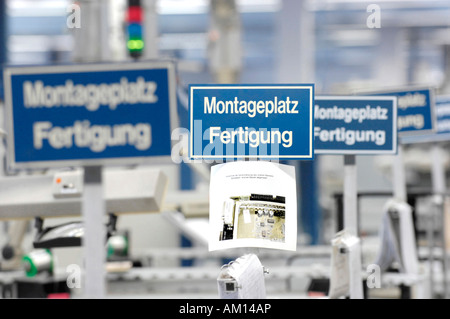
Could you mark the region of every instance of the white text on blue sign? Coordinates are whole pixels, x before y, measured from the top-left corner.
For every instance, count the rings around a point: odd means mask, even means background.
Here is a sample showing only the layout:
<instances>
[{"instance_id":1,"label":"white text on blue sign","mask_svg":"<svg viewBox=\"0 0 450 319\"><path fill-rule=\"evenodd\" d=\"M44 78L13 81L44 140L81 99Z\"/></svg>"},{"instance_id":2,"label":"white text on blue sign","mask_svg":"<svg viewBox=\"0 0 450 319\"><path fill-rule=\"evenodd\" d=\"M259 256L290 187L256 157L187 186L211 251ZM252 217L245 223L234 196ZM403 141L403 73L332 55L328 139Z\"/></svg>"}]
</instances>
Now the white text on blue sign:
<instances>
[{"instance_id":1,"label":"white text on blue sign","mask_svg":"<svg viewBox=\"0 0 450 319\"><path fill-rule=\"evenodd\" d=\"M436 105L435 103L436 109L437 131L437 133L450 133L450 96L439 96L437 97L436 98Z\"/></svg>"},{"instance_id":2,"label":"white text on blue sign","mask_svg":"<svg viewBox=\"0 0 450 319\"><path fill-rule=\"evenodd\" d=\"M138 77L135 82L129 82L126 77L121 77L120 82L110 83L90 84L86 85L80 84L74 85L72 80L66 80L64 85L53 86L49 85L44 85L42 81L24 81L23 86L24 108L37 108L84 107L87 111L95 112L102 106L114 111L121 104L133 105L139 103L148 103L153 104L157 102L158 98L156 94L157 84L153 81L147 81L142 77ZM138 123L134 125L129 123L114 125L91 125L89 120L74 121L72 126L55 126L49 121L38 121L33 123L33 145L36 150L42 149L45 139L53 149L69 148L73 146L81 148L87 147L94 152L102 152L107 147L131 145L139 150L148 150L151 145L151 126L147 123Z\"/></svg>"},{"instance_id":3,"label":"white text on blue sign","mask_svg":"<svg viewBox=\"0 0 450 319\"><path fill-rule=\"evenodd\" d=\"M313 155L312 125L313 119L313 86L279 86L273 85L267 86L233 85L211 86L190 86L190 111L191 125L190 158L238 158L247 157L270 158L298 158L311 159Z\"/></svg>"},{"instance_id":4,"label":"white text on blue sign","mask_svg":"<svg viewBox=\"0 0 450 319\"><path fill-rule=\"evenodd\" d=\"M49 165L83 165L87 163L106 164L112 161L123 163L139 163L146 157L169 157L171 153L171 134L175 97L170 87L175 78L172 63L161 62L132 64L109 64L12 68L5 70L8 103L9 139L12 166L31 167L49 167Z\"/></svg>"},{"instance_id":5,"label":"white text on blue sign","mask_svg":"<svg viewBox=\"0 0 450 319\"><path fill-rule=\"evenodd\" d=\"M398 121L397 128L401 136L424 134L432 133L435 129L433 97L433 90L426 88L422 89L416 89L397 91L388 91L373 94L378 96L382 95L387 96L396 96L398 100L398 115L397 113Z\"/></svg>"},{"instance_id":6,"label":"white text on blue sign","mask_svg":"<svg viewBox=\"0 0 450 319\"><path fill-rule=\"evenodd\" d=\"M314 130L315 140L315 153L326 154L391 154L396 152L396 113L395 98L351 97L316 97L315 102L315 126Z\"/></svg>"}]
</instances>

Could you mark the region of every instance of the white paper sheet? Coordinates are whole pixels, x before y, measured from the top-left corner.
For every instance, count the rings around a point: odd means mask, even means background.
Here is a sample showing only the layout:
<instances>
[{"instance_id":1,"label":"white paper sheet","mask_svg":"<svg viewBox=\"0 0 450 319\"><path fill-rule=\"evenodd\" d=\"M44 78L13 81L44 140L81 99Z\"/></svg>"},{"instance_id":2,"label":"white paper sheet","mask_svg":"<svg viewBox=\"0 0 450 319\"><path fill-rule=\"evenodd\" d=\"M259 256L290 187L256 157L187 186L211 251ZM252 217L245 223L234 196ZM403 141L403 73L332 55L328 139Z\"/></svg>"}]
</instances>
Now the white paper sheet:
<instances>
[{"instance_id":1,"label":"white paper sheet","mask_svg":"<svg viewBox=\"0 0 450 319\"><path fill-rule=\"evenodd\" d=\"M239 247L255 247L291 250L296 250L297 240L297 207L295 170L293 166L261 161L239 161L216 165L211 168L210 191L210 230L209 251Z\"/></svg>"}]
</instances>

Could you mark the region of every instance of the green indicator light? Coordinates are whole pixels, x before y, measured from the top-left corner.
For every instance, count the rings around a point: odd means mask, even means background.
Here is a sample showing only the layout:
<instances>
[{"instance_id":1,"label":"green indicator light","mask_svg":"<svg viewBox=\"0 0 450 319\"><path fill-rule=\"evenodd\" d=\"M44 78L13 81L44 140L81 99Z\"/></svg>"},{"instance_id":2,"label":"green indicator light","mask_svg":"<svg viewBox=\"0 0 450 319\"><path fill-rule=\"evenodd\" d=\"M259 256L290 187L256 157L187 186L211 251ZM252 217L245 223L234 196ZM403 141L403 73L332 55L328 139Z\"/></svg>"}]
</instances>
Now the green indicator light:
<instances>
[{"instance_id":1,"label":"green indicator light","mask_svg":"<svg viewBox=\"0 0 450 319\"><path fill-rule=\"evenodd\" d=\"M142 50L144 46L144 42L141 40L135 40L135 45L136 49L141 50Z\"/></svg>"},{"instance_id":2,"label":"green indicator light","mask_svg":"<svg viewBox=\"0 0 450 319\"><path fill-rule=\"evenodd\" d=\"M141 40L129 40L127 44L128 49L131 50L142 50L144 46L144 42Z\"/></svg>"}]
</instances>

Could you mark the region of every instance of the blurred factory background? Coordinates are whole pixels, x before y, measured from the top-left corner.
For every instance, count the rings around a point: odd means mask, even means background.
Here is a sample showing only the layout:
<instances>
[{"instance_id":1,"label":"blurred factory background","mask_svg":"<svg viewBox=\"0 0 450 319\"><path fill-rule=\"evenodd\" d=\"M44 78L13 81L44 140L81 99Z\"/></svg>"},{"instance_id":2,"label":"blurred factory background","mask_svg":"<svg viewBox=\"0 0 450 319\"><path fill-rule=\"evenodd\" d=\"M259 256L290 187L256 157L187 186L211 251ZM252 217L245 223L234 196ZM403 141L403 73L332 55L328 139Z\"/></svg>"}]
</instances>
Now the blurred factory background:
<instances>
[{"instance_id":1,"label":"blurred factory background","mask_svg":"<svg viewBox=\"0 0 450 319\"><path fill-rule=\"evenodd\" d=\"M315 83L316 95L351 94L356 91L388 87L425 86L436 88L437 94L450 94L450 2L443 0L234 0L141 0L145 10L145 49L141 59L171 58L176 60L178 71L178 109L182 127L187 127L186 87L190 83ZM0 63L7 65L40 65L108 61L133 61L126 44L125 15L128 1L122 0L77 1L81 11L81 27L68 27L68 17L74 14L71 0L5 0L0 3ZM172 255L163 256L162 250L205 247L200 234L193 234L190 228L179 223L191 221L192 229L200 230L209 216L202 207L197 214L194 208L186 209L184 217L159 214L131 214L118 217L117 228L128 232L131 256L147 256L138 260L143 266L161 269L205 267L212 262L187 254L177 258ZM327 247L337 230L339 221L339 198L343 185L343 156L317 155L315 162L290 162L298 169L299 245L307 250L309 246ZM357 160L358 176L357 190L362 193L393 192L392 156L358 156ZM431 160L428 143L405 146L406 179L409 192L431 191ZM169 179L168 206L181 189L208 197L208 181L187 165L174 163L160 166ZM377 245L384 203L388 196L368 196L359 198L360 233L364 245ZM181 291L177 290L185 278L181 278L177 283L147 284L140 287L127 281L110 283L110 294L160 296L160 292L176 295L185 291L207 296L214 295L215 280L212 292L184 284ZM290 264L310 267L308 275L327 270L328 255L320 252L289 260ZM73 263L81 264L81 248L56 248L54 254L61 269ZM296 296L305 294L310 281L300 280L296 287L295 280L281 296ZM26 252L31 249L35 229L31 221L27 224L22 249ZM10 240L11 221L1 221L0 226L0 247ZM416 211L419 217L427 212L429 203L419 201ZM371 24L369 20L377 9L380 14L380 25ZM56 218L48 221L48 225L57 224L70 219ZM447 170L450 162L447 151L442 157ZM218 268L213 262L211 278L215 279ZM374 257L371 249L365 256L367 262ZM20 175L44 173L31 171L14 174ZM266 263L278 266L275 259ZM148 280L160 277L152 273ZM283 290L274 284L274 292Z\"/></svg>"}]
</instances>

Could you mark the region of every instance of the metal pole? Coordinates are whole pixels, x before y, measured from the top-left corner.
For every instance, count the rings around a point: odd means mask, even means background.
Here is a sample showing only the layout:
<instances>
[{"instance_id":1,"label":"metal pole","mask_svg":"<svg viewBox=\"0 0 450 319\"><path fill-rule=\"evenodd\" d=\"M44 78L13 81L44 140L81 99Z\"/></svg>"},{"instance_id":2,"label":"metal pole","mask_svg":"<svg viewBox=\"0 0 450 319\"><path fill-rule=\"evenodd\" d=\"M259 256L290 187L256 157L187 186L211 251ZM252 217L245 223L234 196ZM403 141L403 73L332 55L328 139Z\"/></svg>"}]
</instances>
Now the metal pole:
<instances>
[{"instance_id":1,"label":"metal pole","mask_svg":"<svg viewBox=\"0 0 450 319\"><path fill-rule=\"evenodd\" d=\"M110 40L109 36L110 32L109 27L109 1L107 0L98 1L94 0L82 0L79 2L81 11L81 28L73 30L75 43L74 47L73 60L76 62L97 62L110 60L111 55Z\"/></svg>"},{"instance_id":2,"label":"metal pole","mask_svg":"<svg viewBox=\"0 0 450 319\"><path fill-rule=\"evenodd\" d=\"M446 192L446 188L445 173L444 164L442 161L443 156L442 151L442 147L436 143L432 145L432 178L433 190L435 194L441 195Z\"/></svg>"},{"instance_id":3,"label":"metal pole","mask_svg":"<svg viewBox=\"0 0 450 319\"><path fill-rule=\"evenodd\" d=\"M102 173L102 167L98 166L84 167L84 187L82 203L82 214L85 231L83 241L84 269L84 289L83 293L85 298L104 298L106 291L106 278L105 265L106 257L105 253L106 233L105 226L103 220L105 213L105 204L103 196ZM110 59L109 18L109 0L93 1L95 0L80 0L82 24L80 28L75 30L74 38L75 42L74 61L82 63L89 62L98 62Z\"/></svg>"},{"instance_id":4,"label":"metal pole","mask_svg":"<svg viewBox=\"0 0 450 319\"><path fill-rule=\"evenodd\" d=\"M7 62L7 23L6 6L6 2L8 1L0 1L0 100L3 100L3 64Z\"/></svg>"},{"instance_id":5,"label":"metal pole","mask_svg":"<svg viewBox=\"0 0 450 319\"><path fill-rule=\"evenodd\" d=\"M84 248L85 275L84 282L84 298L103 298L105 295L105 265L106 257L105 253L106 235L105 227L103 223L103 219L105 215L105 205L103 196L102 175L102 167L98 166L88 166L84 168L84 189L82 205L82 212L85 230L83 242Z\"/></svg>"},{"instance_id":6,"label":"metal pole","mask_svg":"<svg viewBox=\"0 0 450 319\"><path fill-rule=\"evenodd\" d=\"M355 155L345 155L344 158L344 229L348 231L352 235L358 237L358 227L357 204L357 171ZM352 252L355 254L359 254L359 256L353 256L357 262L354 266L355 271L350 272L350 299L363 299L363 289L361 271L361 249L356 249ZM349 260L352 262L353 258Z\"/></svg>"},{"instance_id":7,"label":"metal pole","mask_svg":"<svg viewBox=\"0 0 450 319\"><path fill-rule=\"evenodd\" d=\"M100 21L99 22L99 35L100 39L99 43L101 44L100 51L100 61L107 61L111 60L110 34L110 0L101 0L99 4L100 5L99 12Z\"/></svg>"},{"instance_id":8,"label":"metal pole","mask_svg":"<svg viewBox=\"0 0 450 319\"><path fill-rule=\"evenodd\" d=\"M431 295L433 298L435 288L434 277L433 265L434 263L434 230L435 229L434 220L435 215L434 213L434 209L433 209L429 212L428 216L427 231L427 239L429 251L429 255L428 259L429 263L429 275L430 287Z\"/></svg>"},{"instance_id":9,"label":"metal pole","mask_svg":"<svg viewBox=\"0 0 450 319\"><path fill-rule=\"evenodd\" d=\"M7 26L6 19L7 21L6 10L6 2L8 1L1 1L0 4L0 68L2 69L3 65L7 60Z\"/></svg>"},{"instance_id":10,"label":"metal pole","mask_svg":"<svg viewBox=\"0 0 450 319\"><path fill-rule=\"evenodd\" d=\"M156 6L157 4L157 0L143 0L144 17L143 21L144 27L144 33L145 41L146 45L143 51L143 59L156 59L158 56L158 22L158 18Z\"/></svg>"},{"instance_id":11,"label":"metal pole","mask_svg":"<svg viewBox=\"0 0 450 319\"><path fill-rule=\"evenodd\" d=\"M357 208L357 175L354 155L345 155L344 158L344 227L350 234L354 236L358 236Z\"/></svg>"},{"instance_id":12,"label":"metal pole","mask_svg":"<svg viewBox=\"0 0 450 319\"><path fill-rule=\"evenodd\" d=\"M442 94L450 93L450 45L448 44L443 46L444 59L445 77L444 81L439 91Z\"/></svg>"},{"instance_id":13,"label":"metal pole","mask_svg":"<svg viewBox=\"0 0 450 319\"><path fill-rule=\"evenodd\" d=\"M443 260L443 264L444 286L444 298L449 300L450 296L448 281L448 262L447 249L448 249L446 241L445 214L446 213L445 208L445 197L441 197L442 201L440 204L441 212L441 221L443 226L442 229L441 238L442 242Z\"/></svg>"},{"instance_id":14,"label":"metal pole","mask_svg":"<svg viewBox=\"0 0 450 319\"><path fill-rule=\"evenodd\" d=\"M280 83L315 83L315 13L309 9L309 1L305 0L282 0L280 9L277 19L277 42L275 46L277 52L276 81ZM311 236L311 244L318 244L320 241L320 231L321 213L319 205L319 190L320 184L317 179L317 171L320 166L320 158L316 157L314 161L309 162L305 161L299 161L295 165L299 172L299 178L297 182L297 189L299 202L298 209L298 223L299 229L303 226L305 232Z\"/></svg>"},{"instance_id":15,"label":"metal pole","mask_svg":"<svg viewBox=\"0 0 450 319\"><path fill-rule=\"evenodd\" d=\"M393 178L394 194L394 198L404 202L408 201L407 200L407 191L406 186L405 169L403 159L403 145L399 144L398 147L398 152L394 159L393 168Z\"/></svg>"},{"instance_id":16,"label":"metal pole","mask_svg":"<svg viewBox=\"0 0 450 319\"><path fill-rule=\"evenodd\" d=\"M298 82L309 83L314 83L315 79L315 13L309 10L308 5L309 2L305 0L282 0L279 17L277 43L276 47L278 51L277 68L277 80L281 83L294 83Z\"/></svg>"},{"instance_id":17,"label":"metal pole","mask_svg":"<svg viewBox=\"0 0 450 319\"><path fill-rule=\"evenodd\" d=\"M441 218L441 242L443 267L444 287L444 295L446 299L449 296L447 279L447 250L445 238L444 208L444 195L446 192L446 174L443 161L442 160L443 156L442 151L442 147L438 143L434 143L431 151L432 159L432 164L431 169L433 190L435 202L434 202L436 210ZM434 251L434 230L436 226L435 223L435 212L433 209L430 224L433 237L430 238L433 240L429 245L430 249ZM433 252L431 250L430 254L431 259L430 262L432 267L433 257Z\"/></svg>"},{"instance_id":18,"label":"metal pole","mask_svg":"<svg viewBox=\"0 0 450 319\"><path fill-rule=\"evenodd\" d=\"M211 20L210 33L208 47L209 68L211 69L217 83L236 83L238 81L242 66L241 47L241 23L236 1L234 0L210 0L211 15L210 13Z\"/></svg>"},{"instance_id":19,"label":"metal pole","mask_svg":"<svg viewBox=\"0 0 450 319\"><path fill-rule=\"evenodd\" d=\"M4 128L4 105L3 101L4 97L3 80L3 66L8 62L7 53L7 38L8 40L7 29L8 27L7 22L6 5L7 1L0 1L0 123L0 127ZM6 137L3 133L0 133L0 141L2 141L0 144L0 176L4 176L6 173L5 166L6 168L6 155L5 157L6 152L4 144L2 140Z\"/></svg>"}]
</instances>

